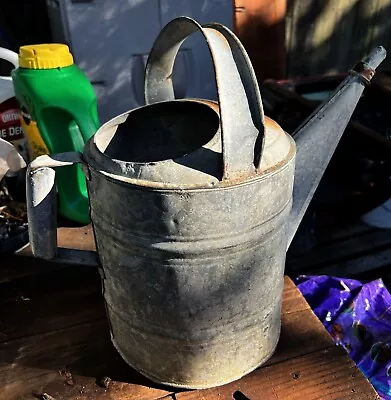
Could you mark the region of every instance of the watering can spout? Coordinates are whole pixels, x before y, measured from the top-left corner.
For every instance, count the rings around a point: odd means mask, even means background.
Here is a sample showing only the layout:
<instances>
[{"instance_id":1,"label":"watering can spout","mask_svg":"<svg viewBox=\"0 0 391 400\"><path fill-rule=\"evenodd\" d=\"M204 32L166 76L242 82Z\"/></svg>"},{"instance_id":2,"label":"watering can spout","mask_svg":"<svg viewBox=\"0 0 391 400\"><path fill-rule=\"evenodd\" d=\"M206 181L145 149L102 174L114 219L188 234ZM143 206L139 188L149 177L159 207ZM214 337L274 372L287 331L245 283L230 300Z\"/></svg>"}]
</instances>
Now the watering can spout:
<instances>
[{"instance_id":1,"label":"watering can spout","mask_svg":"<svg viewBox=\"0 0 391 400\"><path fill-rule=\"evenodd\" d=\"M380 46L372 51L369 56L354 66L347 77L336 90L330 99L319 107L293 134L297 146L295 180L293 192L293 204L288 227L288 248L292 240L311 200L327 166L359 100L365 87L370 81L374 74L376 69L386 56L386 50Z\"/></svg>"}]
</instances>

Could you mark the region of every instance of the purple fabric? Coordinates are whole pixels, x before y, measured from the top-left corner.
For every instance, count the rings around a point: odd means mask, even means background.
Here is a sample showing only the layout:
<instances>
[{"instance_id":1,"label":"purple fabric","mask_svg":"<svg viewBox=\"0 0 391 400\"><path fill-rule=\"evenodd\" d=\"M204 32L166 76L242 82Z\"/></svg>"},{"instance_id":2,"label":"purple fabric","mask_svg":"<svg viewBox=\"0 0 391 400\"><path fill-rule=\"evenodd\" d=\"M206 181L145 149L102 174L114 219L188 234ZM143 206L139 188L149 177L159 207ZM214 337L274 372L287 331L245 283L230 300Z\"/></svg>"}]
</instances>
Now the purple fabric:
<instances>
[{"instance_id":1,"label":"purple fabric","mask_svg":"<svg viewBox=\"0 0 391 400\"><path fill-rule=\"evenodd\" d=\"M364 284L355 280L324 276L299 276L295 281L297 286L317 316L324 325L337 344L343 346L383 399L391 399L391 296L381 279Z\"/></svg>"}]
</instances>

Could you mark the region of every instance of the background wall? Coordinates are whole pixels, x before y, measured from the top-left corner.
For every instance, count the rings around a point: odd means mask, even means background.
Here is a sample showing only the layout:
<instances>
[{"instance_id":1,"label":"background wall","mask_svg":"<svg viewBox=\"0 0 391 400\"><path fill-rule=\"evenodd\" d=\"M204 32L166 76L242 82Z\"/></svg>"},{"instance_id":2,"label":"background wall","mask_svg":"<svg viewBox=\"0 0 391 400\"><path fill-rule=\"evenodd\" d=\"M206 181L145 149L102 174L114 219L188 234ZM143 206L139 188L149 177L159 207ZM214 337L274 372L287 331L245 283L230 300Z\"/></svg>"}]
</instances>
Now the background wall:
<instances>
[{"instance_id":1,"label":"background wall","mask_svg":"<svg viewBox=\"0 0 391 400\"><path fill-rule=\"evenodd\" d=\"M287 12L287 0L234 0L234 28L236 33L245 47L251 59L258 78L261 81L266 78L283 78L286 74L286 63L287 59L285 45L285 20Z\"/></svg>"},{"instance_id":2,"label":"background wall","mask_svg":"<svg viewBox=\"0 0 391 400\"><path fill-rule=\"evenodd\" d=\"M244 44L251 58L260 81L269 78L277 78L304 76L346 71L358 60L369 52L371 48L381 44L391 52L391 0L232 0L234 29ZM60 0L0 0L0 46L10 47L17 52L19 45L51 41L52 34L47 13L47 4L60 4ZM177 0L179 4L203 4L203 0ZM391 53L379 69L391 69ZM92 2L88 0L65 0L79 6ZM111 0L114 8L124 0ZM160 3L162 0L142 0L151 3ZM208 0L211 5L221 0ZM178 11L182 12L187 11L181 6ZM0 62L0 72L5 69Z\"/></svg>"},{"instance_id":3,"label":"background wall","mask_svg":"<svg viewBox=\"0 0 391 400\"><path fill-rule=\"evenodd\" d=\"M382 45L391 52L391 0L288 0L286 18L286 51L287 73L289 77L314 75L335 72L347 71L353 64L364 56L375 46ZM391 53L381 66L382 70L391 68Z\"/></svg>"}]
</instances>

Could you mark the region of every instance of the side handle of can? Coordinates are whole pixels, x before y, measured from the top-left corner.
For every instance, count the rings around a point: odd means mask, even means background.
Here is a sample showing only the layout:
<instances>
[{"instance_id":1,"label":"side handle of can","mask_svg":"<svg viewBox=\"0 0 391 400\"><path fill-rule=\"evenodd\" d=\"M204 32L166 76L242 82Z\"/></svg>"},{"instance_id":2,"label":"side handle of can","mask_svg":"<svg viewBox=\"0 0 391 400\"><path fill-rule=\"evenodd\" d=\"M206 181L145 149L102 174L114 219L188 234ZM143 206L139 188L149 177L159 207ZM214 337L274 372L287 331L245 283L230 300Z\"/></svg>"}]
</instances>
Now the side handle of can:
<instances>
[{"instance_id":1,"label":"side handle of can","mask_svg":"<svg viewBox=\"0 0 391 400\"><path fill-rule=\"evenodd\" d=\"M82 163L82 154L78 152L69 152L53 155L45 155L38 157L30 163L27 169L26 184L26 191L29 238L31 248L34 256L47 260L76 264L92 266L98 266L98 260L95 252L70 249L57 248L57 207L55 177L55 172L54 168L70 165L77 163Z\"/></svg>"}]
</instances>

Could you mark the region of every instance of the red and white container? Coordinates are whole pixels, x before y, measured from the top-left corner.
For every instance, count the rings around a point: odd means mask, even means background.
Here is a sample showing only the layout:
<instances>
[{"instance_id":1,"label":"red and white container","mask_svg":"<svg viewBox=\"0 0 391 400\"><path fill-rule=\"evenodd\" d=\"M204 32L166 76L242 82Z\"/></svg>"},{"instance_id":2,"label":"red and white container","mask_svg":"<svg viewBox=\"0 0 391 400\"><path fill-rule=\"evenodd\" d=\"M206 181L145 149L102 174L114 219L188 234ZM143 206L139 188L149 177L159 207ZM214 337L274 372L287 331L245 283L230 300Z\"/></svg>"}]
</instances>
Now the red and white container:
<instances>
[{"instance_id":1,"label":"red and white container","mask_svg":"<svg viewBox=\"0 0 391 400\"><path fill-rule=\"evenodd\" d=\"M7 176L11 176L26 165L24 161L28 161L27 143L25 139L19 116L20 114L18 104L15 95L11 76L0 76L0 181L7 172ZM0 48L0 58L9 62L18 68L18 55L8 49Z\"/></svg>"}]
</instances>

